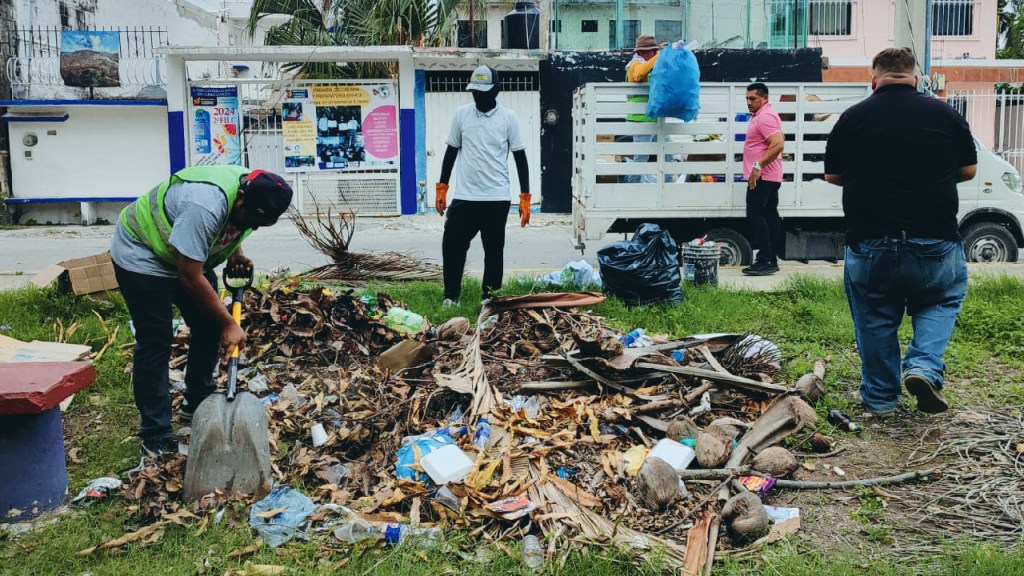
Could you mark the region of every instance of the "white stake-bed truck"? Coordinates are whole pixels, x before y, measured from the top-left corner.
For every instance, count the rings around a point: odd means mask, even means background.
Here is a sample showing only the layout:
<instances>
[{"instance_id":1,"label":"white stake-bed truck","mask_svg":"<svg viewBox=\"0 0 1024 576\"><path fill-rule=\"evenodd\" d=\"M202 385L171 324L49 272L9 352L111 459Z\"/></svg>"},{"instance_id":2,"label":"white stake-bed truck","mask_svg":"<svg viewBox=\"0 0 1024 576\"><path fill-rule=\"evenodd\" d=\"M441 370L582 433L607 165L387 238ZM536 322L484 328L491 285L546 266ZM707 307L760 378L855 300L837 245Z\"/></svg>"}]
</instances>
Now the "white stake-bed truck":
<instances>
[{"instance_id":1,"label":"white stake-bed truck","mask_svg":"<svg viewBox=\"0 0 1024 576\"><path fill-rule=\"evenodd\" d=\"M582 86L574 94L573 122L574 126L573 223L575 247L582 249L586 240L597 240L609 232L632 232L641 222L654 222L669 230L679 244L704 235L722 245L722 265L746 265L752 261L753 248L745 217L746 182L742 178L742 151L746 128L745 84L701 84L701 112L696 120L686 123L671 118L648 123L626 121L626 114L644 113L645 104L626 101L629 95L647 95L647 84L599 83ZM828 134L842 112L871 93L869 85L829 83L770 83L770 102L782 119L786 142L783 157L784 177L779 204L784 240L780 257L786 260L842 260L844 252L844 223L840 188L823 181L825 147ZM1019 247L1024 246L1024 200L1020 176L1013 167L976 140L979 159L977 177L958 186L960 205L958 217L968 260L978 262L1017 261Z\"/></svg>"}]
</instances>

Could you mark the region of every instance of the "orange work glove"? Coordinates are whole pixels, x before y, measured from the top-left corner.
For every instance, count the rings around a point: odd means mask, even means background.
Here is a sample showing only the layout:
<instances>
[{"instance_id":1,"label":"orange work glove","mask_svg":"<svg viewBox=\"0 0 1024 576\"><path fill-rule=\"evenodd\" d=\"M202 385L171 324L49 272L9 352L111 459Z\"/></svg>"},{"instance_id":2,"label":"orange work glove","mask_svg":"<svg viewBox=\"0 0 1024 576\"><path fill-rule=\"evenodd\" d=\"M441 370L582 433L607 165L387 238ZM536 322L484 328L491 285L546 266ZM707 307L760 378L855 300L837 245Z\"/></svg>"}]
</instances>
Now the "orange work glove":
<instances>
[{"instance_id":1,"label":"orange work glove","mask_svg":"<svg viewBox=\"0 0 1024 576\"><path fill-rule=\"evenodd\" d=\"M519 197L519 210L521 223L521 227L526 227L530 221L531 199L532 198L530 193L521 193Z\"/></svg>"},{"instance_id":2,"label":"orange work glove","mask_svg":"<svg viewBox=\"0 0 1024 576\"><path fill-rule=\"evenodd\" d=\"M448 183L436 183L435 192L435 206L438 214L443 216L447 206L446 198L449 187Z\"/></svg>"}]
</instances>

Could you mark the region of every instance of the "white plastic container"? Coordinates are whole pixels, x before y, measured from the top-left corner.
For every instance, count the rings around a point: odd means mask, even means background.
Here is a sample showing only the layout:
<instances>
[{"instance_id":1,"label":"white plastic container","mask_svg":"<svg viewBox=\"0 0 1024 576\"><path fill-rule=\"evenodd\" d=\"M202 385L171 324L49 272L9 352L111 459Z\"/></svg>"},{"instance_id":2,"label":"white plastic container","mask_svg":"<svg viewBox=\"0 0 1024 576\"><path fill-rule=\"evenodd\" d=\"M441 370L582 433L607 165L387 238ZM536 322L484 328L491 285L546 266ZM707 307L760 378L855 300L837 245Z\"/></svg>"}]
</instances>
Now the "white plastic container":
<instances>
[{"instance_id":1,"label":"white plastic container","mask_svg":"<svg viewBox=\"0 0 1024 576\"><path fill-rule=\"evenodd\" d=\"M473 466L473 462L457 445L449 444L437 449L422 457L420 463L423 469L436 484L441 485L460 481L468 475Z\"/></svg>"},{"instance_id":2,"label":"white plastic container","mask_svg":"<svg viewBox=\"0 0 1024 576\"><path fill-rule=\"evenodd\" d=\"M695 451L679 442L666 438L659 441L651 451L647 457L656 457L660 458L669 464L678 472L685 470L696 457Z\"/></svg>"},{"instance_id":3,"label":"white plastic container","mask_svg":"<svg viewBox=\"0 0 1024 576\"><path fill-rule=\"evenodd\" d=\"M316 423L311 429L311 436L313 447L319 447L327 442L328 436L325 429L321 423Z\"/></svg>"}]
</instances>

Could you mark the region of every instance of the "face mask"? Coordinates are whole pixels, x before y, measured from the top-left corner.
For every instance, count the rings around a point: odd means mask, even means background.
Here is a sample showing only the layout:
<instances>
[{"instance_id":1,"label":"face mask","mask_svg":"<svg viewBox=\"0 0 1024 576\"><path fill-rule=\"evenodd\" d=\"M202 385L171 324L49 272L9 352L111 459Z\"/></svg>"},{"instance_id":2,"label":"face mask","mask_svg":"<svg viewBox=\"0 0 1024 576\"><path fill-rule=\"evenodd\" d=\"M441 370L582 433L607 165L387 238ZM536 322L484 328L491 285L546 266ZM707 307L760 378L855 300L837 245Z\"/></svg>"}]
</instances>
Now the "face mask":
<instances>
[{"instance_id":1,"label":"face mask","mask_svg":"<svg viewBox=\"0 0 1024 576\"><path fill-rule=\"evenodd\" d=\"M486 113L495 108L496 104L497 91L493 89L490 92L472 91L475 104L478 111Z\"/></svg>"}]
</instances>

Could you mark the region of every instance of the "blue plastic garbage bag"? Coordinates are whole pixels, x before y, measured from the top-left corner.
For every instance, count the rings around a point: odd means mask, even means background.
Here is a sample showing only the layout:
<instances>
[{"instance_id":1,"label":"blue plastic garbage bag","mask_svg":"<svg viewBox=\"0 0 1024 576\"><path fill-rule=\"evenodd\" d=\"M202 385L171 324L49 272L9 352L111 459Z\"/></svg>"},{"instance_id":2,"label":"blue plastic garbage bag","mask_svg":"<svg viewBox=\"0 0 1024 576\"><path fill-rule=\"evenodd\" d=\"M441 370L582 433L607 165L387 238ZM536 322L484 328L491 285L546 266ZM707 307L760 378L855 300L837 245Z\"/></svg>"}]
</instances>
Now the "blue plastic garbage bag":
<instances>
[{"instance_id":1,"label":"blue plastic garbage bag","mask_svg":"<svg viewBox=\"0 0 1024 576\"><path fill-rule=\"evenodd\" d=\"M444 433L427 437L421 437L399 449L397 453L396 474L397 478L423 483L430 486L430 479L426 473L413 467L418 466L421 458L444 445L453 443L449 435Z\"/></svg>"},{"instance_id":2,"label":"blue plastic garbage bag","mask_svg":"<svg viewBox=\"0 0 1024 576\"><path fill-rule=\"evenodd\" d=\"M680 286L681 282L677 244L668 231L661 229L658 225L646 223L638 227L631 240L612 243L600 249L597 253L604 291L616 296L630 305L664 302L681 302L683 298Z\"/></svg>"},{"instance_id":3,"label":"blue plastic garbage bag","mask_svg":"<svg viewBox=\"0 0 1024 576\"><path fill-rule=\"evenodd\" d=\"M536 280L537 283L544 283L562 286L569 284L583 288L593 284L599 287L602 285L600 274L589 263L584 260L571 261L565 265L561 271L552 272L545 275L539 276Z\"/></svg>"},{"instance_id":4,"label":"blue plastic garbage bag","mask_svg":"<svg viewBox=\"0 0 1024 576\"><path fill-rule=\"evenodd\" d=\"M305 495L287 486L277 486L263 499L253 505L250 512L249 523L257 532L267 545L273 548L277 547L301 533L300 527L314 510L314 503ZM279 508L285 509L270 518L261 518L259 514Z\"/></svg>"},{"instance_id":5,"label":"blue plastic garbage bag","mask_svg":"<svg viewBox=\"0 0 1024 576\"><path fill-rule=\"evenodd\" d=\"M690 121L696 118L699 110L699 93L700 71L696 58L692 52L685 47L682 40L668 45L661 51L649 77L649 96L646 112L647 117L673 117L685 121Z\"/></svg>"}]
</instances>

